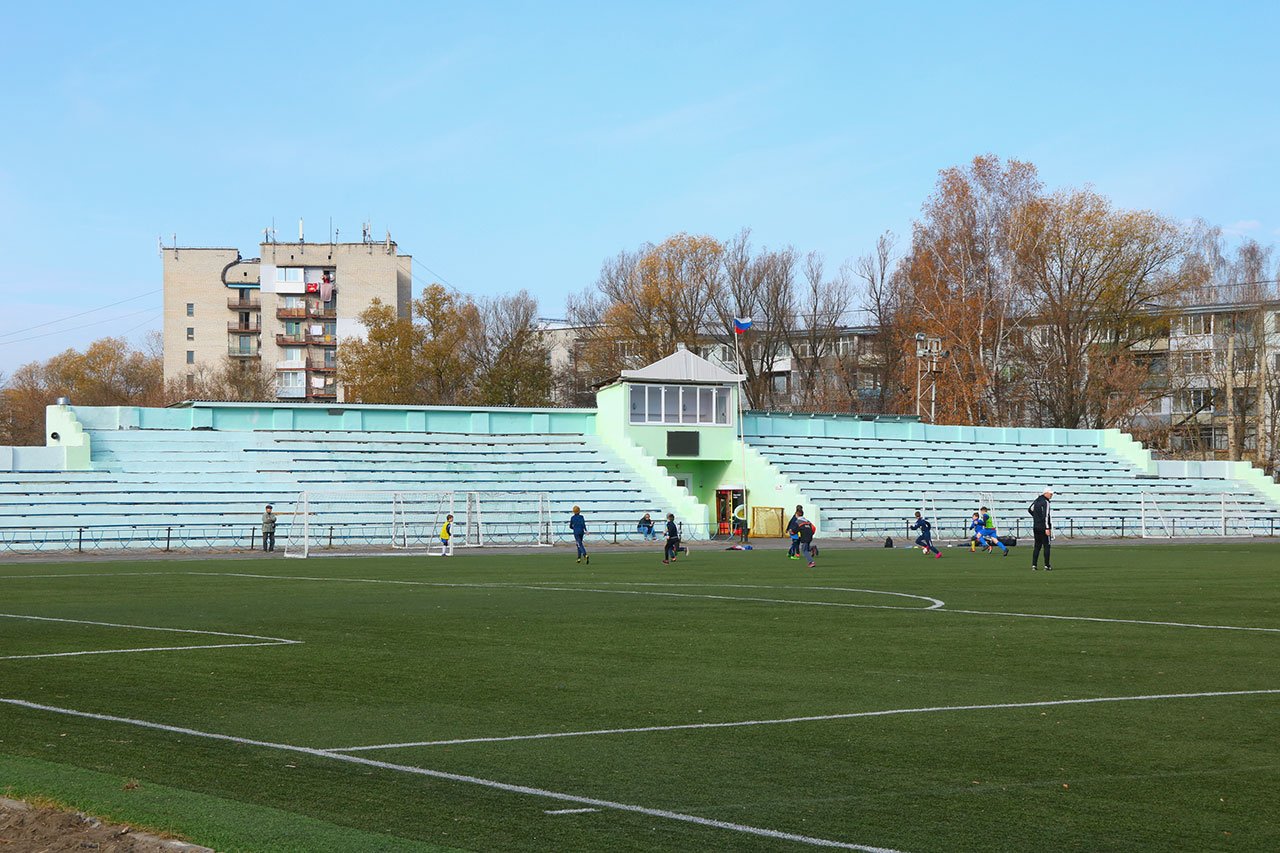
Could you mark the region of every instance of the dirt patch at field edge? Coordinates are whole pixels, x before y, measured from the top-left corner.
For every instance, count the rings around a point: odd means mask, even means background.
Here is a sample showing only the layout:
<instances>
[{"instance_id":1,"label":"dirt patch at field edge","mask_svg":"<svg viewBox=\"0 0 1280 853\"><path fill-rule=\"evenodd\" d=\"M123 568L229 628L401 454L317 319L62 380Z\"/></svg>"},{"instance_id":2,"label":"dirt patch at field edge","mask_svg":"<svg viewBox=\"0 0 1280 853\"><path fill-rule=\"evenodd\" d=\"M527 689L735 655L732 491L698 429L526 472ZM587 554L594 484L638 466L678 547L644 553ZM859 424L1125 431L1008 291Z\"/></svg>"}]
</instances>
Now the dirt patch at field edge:
<instances>
[{"instance_id":1,"label":"dirt patch at field edge","mask_svg":"<svg viewBox=\"0 0 1280 853\"><path fill-rule=\"evenodd\" d=\"M0 797L0 853L60 853L64 851L99 851L103 853L215 853L209 848L136 831L126 825L107 823L82 813L37 806L21 801Z\"/></svg>"}]
</instances>

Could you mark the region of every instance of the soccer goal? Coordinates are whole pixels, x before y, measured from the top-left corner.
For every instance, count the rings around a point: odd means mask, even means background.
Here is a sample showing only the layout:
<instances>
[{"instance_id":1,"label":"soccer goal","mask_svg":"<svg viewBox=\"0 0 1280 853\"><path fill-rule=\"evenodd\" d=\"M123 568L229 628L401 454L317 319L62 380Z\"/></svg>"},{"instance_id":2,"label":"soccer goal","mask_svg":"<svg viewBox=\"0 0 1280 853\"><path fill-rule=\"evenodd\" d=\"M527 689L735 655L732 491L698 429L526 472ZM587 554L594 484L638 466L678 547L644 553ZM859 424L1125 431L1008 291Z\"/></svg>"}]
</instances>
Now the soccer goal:
<instances>
[{"instance_id":1,"label":"soccer goal","mask_svg":"<svg viewBox=\"0 0 1280 853\"><path fill-rule=\"evenodd\" d=\"M1233 495L1221 494L1216 502L1206 498L1206 505L1201 510L1176 514L1160 505L1151 493L1143 492L1141 498L1141 520L1142 536L1150 538L1172 538L1218 536L1222 537L1253 536L1249 512Z\"/></svg>"},{"instance_id":2,"label":"soccer goal","mask_svg":"<svg viewBox=\"0 0 1280 853\"><path fill-rule=\"evenodd\" d=\"M551 545L551 529L547 493L498 493L408 490L390 491L307 490L299 494L285 537L285 557L295 557L393 554L409 552L438 557L446 551L440 532L452 514L450 549L475 547Z\"/></svg>"}]
</instances>

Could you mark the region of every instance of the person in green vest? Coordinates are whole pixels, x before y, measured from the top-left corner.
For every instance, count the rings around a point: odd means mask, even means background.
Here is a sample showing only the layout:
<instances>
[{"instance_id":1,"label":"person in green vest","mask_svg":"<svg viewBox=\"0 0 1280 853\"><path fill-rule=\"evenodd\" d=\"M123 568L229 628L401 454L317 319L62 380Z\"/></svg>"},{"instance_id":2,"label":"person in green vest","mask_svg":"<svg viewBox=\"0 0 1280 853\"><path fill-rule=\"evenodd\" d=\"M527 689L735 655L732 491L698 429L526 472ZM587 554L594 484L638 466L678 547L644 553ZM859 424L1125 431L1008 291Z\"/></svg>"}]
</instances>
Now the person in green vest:
<instances>
[{"instance_id":1,"label":"person in green vest","mask_svg":"<svg viewBox=\"0 0 1280 853\"><path fill-rule=\"evenodd\" d=\"M982 534L986 545L985 551L990 552L992 545L999 547L1002 551L1004 556L1008 556L1009 552L1007 546L999 539L994 521L988 507L981 507Z\"/></svg>"}]
</instances>

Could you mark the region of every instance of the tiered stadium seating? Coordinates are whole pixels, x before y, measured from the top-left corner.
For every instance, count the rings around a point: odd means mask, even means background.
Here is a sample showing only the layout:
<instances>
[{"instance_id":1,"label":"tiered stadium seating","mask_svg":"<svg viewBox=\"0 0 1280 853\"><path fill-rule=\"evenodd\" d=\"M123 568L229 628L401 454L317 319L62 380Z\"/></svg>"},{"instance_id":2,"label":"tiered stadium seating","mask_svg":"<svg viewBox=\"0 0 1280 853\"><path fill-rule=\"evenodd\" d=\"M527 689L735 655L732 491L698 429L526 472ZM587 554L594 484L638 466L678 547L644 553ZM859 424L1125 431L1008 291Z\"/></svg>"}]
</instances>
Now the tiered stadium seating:
<instances>
[{"instance_id":1,"label":"tiered stadium seating","mask_svg":"<svg viewBox=\"0 0 1280 853\"><path fill-rule=\"evenodd\" d=\"M1234 481L1149 476L1111 451L1095 445L939 440L748 434L746 440L820 507L825 535L858 538L904 534L906 523L921 506L935 517L935 535L961 539L973 511L987 500L1002 533L1030 534L1027 506L1045 485L1055 488L1053 508L1058 533L1085 535L1138 535L1145 492L1149 516L1156 508L1186 529L1198 525L1208 534L1221 527L1225 494L1231 532L1240 532L1238 518L1253 518L1265 533L1270 519L1280 514L1263 496Z\"/></svg>"},{"instance_id":2,"label":"tiered stadium seating","mask_svg":"<svg viewBox=\"0 0 1280 853\"><path fill-rule=\"evenodd\" d=\"M551 531L559 539L567 536L566 520L575 502L586 508L594 534L635 536L636 520L646 511L658 517L663 505L597 437L589 435L465 434L300 430L256 431L135 429L91 431L93 471L0 474L0 539L18 548L25 538L47 538L57 530L64 538L85 537L85 548L150 543L166 535L187 545L247 544L268 502L280 516L279 540L283 544L298 493L366 491L455 491L459 516L465 511L465 492L479 493L487 526L499 533L503 517L529 517L537 512L537 493L549 494ZM392 520L386 501L364 502L357 496L328 507L322 523L365 529L371 541L386 537ZM426 510L424 524L434 519Z\"/></svg>"}]
</instances>

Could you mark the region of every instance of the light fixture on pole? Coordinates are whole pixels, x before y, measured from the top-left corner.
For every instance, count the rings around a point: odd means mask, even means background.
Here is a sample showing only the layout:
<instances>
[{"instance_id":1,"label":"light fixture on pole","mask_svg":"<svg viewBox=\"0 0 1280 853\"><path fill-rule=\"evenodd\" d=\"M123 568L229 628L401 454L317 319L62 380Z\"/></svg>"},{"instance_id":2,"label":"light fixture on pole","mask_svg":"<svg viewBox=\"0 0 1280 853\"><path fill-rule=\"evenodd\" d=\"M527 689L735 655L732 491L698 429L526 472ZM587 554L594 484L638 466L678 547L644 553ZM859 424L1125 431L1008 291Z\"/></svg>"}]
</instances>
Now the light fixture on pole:
<instances>
[{"instance_id":1,"label":"light fixture on pole","mask_svg":"<svg viewBox=\"0 0 1280 853\"><path fill-rule=\"evenodd\" d=\"M942 361L950 356L949 350L942 349L942 341L940 337L929 336L922 332L915 335L917 364L916 417L922 417L923 400L927 389L929 400L929 423L936 423L937 380L942 370Z\"/></svg>"}]
</instances>

